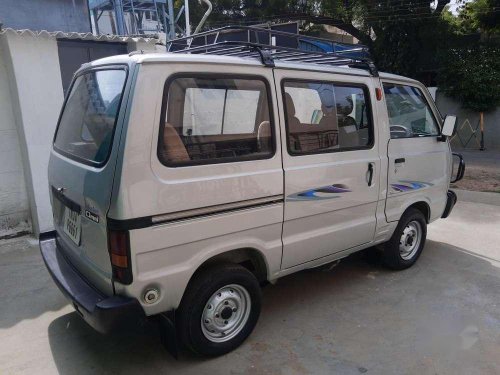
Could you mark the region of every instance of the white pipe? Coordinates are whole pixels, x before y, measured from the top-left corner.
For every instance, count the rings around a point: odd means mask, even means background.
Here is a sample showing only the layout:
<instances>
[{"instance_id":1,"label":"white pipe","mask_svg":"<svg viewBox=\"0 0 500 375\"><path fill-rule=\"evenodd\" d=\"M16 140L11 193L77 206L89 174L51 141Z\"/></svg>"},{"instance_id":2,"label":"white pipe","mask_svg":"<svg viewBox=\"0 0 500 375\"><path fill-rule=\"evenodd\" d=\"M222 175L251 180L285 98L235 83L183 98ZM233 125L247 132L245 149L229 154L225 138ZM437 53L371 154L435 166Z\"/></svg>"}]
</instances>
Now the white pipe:
<instances>
[{"instance_id":1,"label":"white pipe","mask_svg":"<svg viewBox=\"0 0 500 375\"><path fill-rule=\"evenodd\" d=\"M209 0L199 0L199 1L201 5L201 1L203 1L208 7L208 8L200 22L196 28L193 34L193 35L199 32L199 31L204 24L206 20L212 11L212 5L210 1Z\"/></svg>"},{"instance_id":2,"label":"white pipe","mask_svg":"<svg viewBox=\"0 0 500 375\"><path fill-rule=\"evenodd\" d=\"M186 36L190 36L191 34L190 20L189 7L189 0L185 0L184 15L185 13L185 28Z\"/></svg>"}]
</instances>

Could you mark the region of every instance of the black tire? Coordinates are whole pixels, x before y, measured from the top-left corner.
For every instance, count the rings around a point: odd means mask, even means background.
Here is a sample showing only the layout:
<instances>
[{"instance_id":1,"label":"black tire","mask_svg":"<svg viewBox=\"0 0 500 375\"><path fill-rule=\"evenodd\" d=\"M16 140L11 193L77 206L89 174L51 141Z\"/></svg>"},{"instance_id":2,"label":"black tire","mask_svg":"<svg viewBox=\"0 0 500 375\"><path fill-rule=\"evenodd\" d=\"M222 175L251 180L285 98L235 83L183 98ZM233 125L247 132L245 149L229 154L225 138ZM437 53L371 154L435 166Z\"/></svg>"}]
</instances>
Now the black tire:
<instances>
[{"instance_id":1,"label":"black tire","mask_svg":"<svg viewBox=\"0 0 500 375\"><path fill-rule=\"evenodd\" d=\"M183 297L176 316L178 333L182 344L196 354L208 356L218 356L230 352L239 346L252 332L257 322L261 308L261 290L258 280L249 270L237 264L221 264L204 269L191 280ZM248 318L241 331L229 340L224 342L214 342L208 339L203 332L201 320L204 310L210 298L220 289L231 284L235 284L246 289L250 297L250 312Z\"/></svg>"},{"instance_id":2,"label":"black tire","mask_svg":"<svg viewBox=\"0 0 500 375\"><path fill-rule=\"evenodd\" d=\"M382 262L389 268L395 270L403 270L409 268L416 262L423 250L425 244L427 229L427 225L426 220L423 214L420 210L413 208L408 208L402 216L397 226L397 227L390 240L384 244L382 255ZM417 249L410 258L404 259L400 251L400 240L407 225L412 222L420 223L421 231L420 243Z\"/></svg>"}]
</instances>

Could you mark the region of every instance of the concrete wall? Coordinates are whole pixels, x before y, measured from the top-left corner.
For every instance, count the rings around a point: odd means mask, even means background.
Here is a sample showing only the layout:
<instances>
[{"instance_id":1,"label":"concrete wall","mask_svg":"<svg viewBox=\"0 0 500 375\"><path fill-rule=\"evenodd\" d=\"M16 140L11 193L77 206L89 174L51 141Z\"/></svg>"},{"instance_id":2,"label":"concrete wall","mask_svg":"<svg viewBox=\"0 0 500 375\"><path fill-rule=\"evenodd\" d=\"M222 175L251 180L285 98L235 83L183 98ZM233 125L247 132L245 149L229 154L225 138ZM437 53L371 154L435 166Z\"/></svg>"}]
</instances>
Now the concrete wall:
<instances>
[{"instance_id":1,"label":"concrete wall","mask_svg":"<svg viewBox=\"0 0 500 375\"><path fill-rule=\"evenodd\" d=\"M91 32L91 28L87 0L0 0L0 21L5 28L56 31L73 32Z\"/></svg>"},{"instance_id":2,"label":"concrete wall","mask_svg":"<svg viewBox=\"0 0 500 375\"><path fill-rule=\"evenodd\" d=\"M31 229L29 205L24 175L20 144L12 104L8 73L5 59L8 55L4 45L0 43L0 162L0 238L15 233L28 231Z\"/></svg>"},{"instance_id":3,"label":"concrete wall","mask_svg":"<svg viewBox=\"0 0 500 375\"><path fill-rule=\"evenodd\" d=\"M53 229L52 215L47 177L47 170L52 141L59 114L64 99L58 48L58 41L54 35L46 32L36 34L28 30L20 32L10 29L0 31L0 238L16 233L32 230L36 234ZM140 49L154 51L154 41L149 43L141 39L137 40L130 38L112 38L108 41L124 43L129 51ZM75 34L59 36L59 37L76 39ZM88 40L88 35L81 35Z\"/></svg>"},{"instance_id":4,"label":"concrete wall","mask_svg":"<svg viewBox=\"0 0 500 375\"><path fill-rule=\"evenodd\" d=\"M452 147L455 149L479 149L479 140L480 138L479 127L474 137L473 132L477 125L479 118L479 114L462 108L459 102L446 96L438 90L436 96L436 103L442 115L451 114L456 115L458 128L457 134L452 138ZM485 148L500 150L500 108L484 114L484 134ZM467 143L467 141L472 135L472 139Z\"/></svg>"},{"instance_id":5,"label":"concrete wall","mask_svg":"<svg viewBox=\"0 0 500 375\"><path fill-rule=\"evenodd\" d=\"M64 101L57 49L57 42L49 37L32 37L14 32L7 32L1 40L2 47L6 53L6 70L9 77L9 85L11 97L11 104L19 140L23 163L24 176L31 210L31 219L35 233L52 230L52 216L50 208L49 193L47 181L47 168L53 136L58 117L59 109ZM44 64L34 64L35 60Z\"/></svg>"}]
</instances>

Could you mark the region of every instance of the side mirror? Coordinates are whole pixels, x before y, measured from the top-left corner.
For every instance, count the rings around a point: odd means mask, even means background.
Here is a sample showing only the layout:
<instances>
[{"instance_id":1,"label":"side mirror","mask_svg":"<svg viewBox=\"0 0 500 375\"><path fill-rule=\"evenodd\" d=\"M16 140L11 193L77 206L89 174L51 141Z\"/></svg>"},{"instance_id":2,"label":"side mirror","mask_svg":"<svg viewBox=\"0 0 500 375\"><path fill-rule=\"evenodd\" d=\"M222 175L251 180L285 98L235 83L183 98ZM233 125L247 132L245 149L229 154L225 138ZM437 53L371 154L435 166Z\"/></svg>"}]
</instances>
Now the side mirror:
<instances>
[{"instance_id":1,"label":"side mirror","mask_svg":"<svg viewBox=\"0 0 500 375\"><path fill-rule=\"evenodd\" d=\"M456 116L451 115L447 115L445 118L443 125L441 134L446 137L450 137L454 135L456 130Z\"/></svg>"},{"instance_id":2,"label":"side mirror","mask_svg":"<svg viewBox=\"0 0 500 375\"><path fill-rule=\"evenodd\" d=\"M454 183L462 179L464 175L465 171L465 163L463 159L462 155L461 155L457 153L452 153L452 177L450 183Z\"/></svg>"}]
</instances>

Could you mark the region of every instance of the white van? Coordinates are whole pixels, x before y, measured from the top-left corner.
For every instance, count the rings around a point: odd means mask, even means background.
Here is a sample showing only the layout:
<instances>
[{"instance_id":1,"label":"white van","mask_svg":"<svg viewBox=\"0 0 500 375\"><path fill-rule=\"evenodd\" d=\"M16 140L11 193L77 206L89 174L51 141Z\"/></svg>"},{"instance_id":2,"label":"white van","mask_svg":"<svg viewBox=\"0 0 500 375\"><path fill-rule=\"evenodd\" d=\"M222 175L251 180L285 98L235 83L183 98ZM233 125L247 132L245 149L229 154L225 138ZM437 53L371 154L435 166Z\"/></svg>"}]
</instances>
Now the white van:
<instances>
[{"instance_id":1,"label":"white van","mask_svg":"<svg viewBox=\"0 0 500 375\"><path fill-rule=\"evenodd\" d=\"M448 139L455 129L455 117L442 118L424 85L412 79L377 72L372 64L362 59L252 43L215 42L204 50L190 46L191 50L152 54L136 53L102 59L83 66L75 75L61 113L50 158L49 175L55 230L40 236L40 246L48 271L79 314L95 329L104 333L141 317L159 317L166 345L172 349L176 342L202 355L219 355L234 349L248 337L257 322L261 305L261 286L291 273L331 263L363 249L377 246L387 267L398 270L413 266L424 247L427 223L449 215L457 196L448 190L452 171L452 156ZM457 170L457 179L464 174L463 160Z\"/></svg>"}]
</instances>

